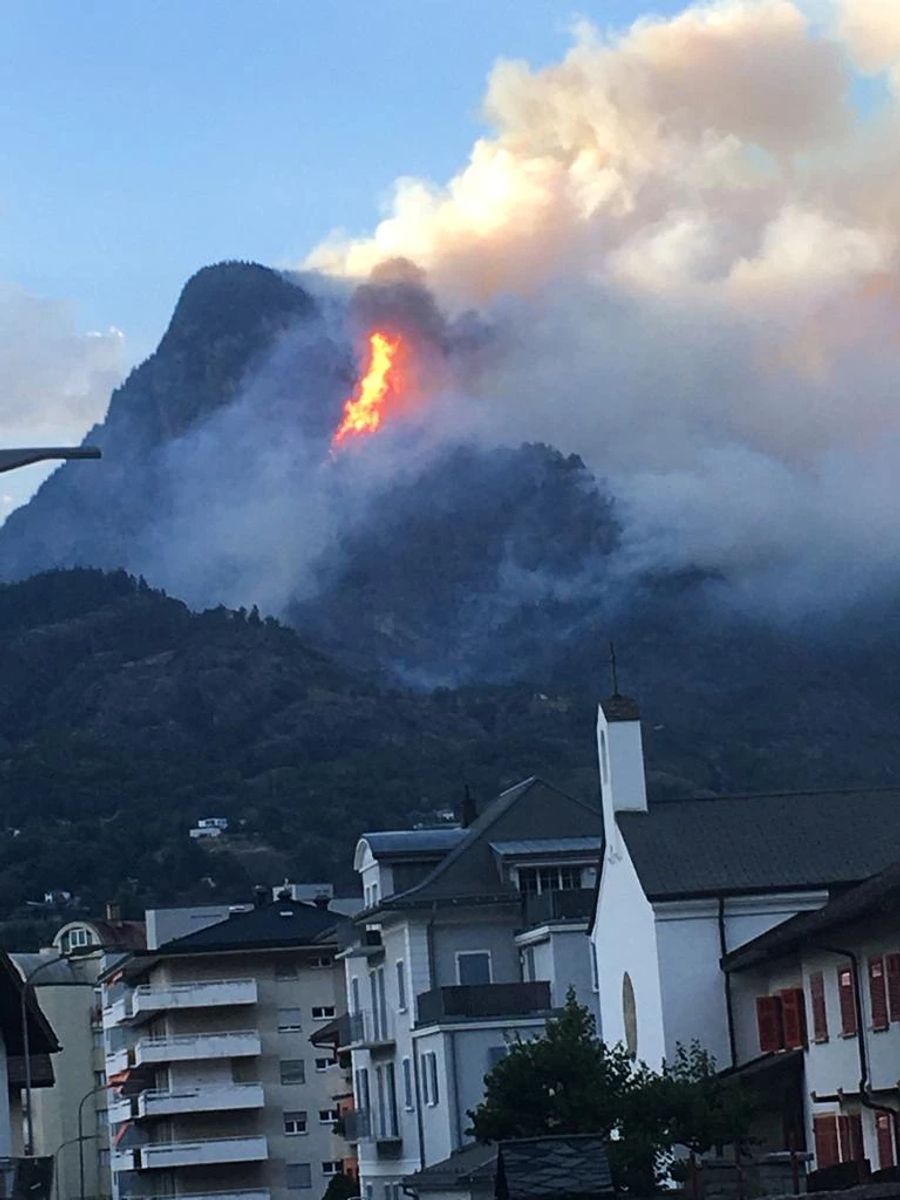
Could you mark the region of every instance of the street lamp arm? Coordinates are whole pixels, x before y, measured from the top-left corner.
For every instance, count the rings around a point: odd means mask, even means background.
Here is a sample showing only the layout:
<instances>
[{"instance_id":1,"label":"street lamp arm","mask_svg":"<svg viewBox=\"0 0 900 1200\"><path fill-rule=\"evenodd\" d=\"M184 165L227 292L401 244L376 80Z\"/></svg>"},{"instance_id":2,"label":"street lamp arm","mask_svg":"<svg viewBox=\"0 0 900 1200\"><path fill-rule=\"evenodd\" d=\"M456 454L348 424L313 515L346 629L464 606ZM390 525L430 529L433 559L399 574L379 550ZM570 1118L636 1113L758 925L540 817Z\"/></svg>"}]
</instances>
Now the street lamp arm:
<instances>
[{"instance_id":1,"label":"street lamp arm","mask_svg":"<svg viewBox=\"0 0 900 1200\"><path fill-rule=\"evenodd\" d=\"M51 460L100 459L103 454L98 447L82 446L80 447L38 447L14 449L0 449L0 473L39 462Z\"/></svg>"}]
</instances>

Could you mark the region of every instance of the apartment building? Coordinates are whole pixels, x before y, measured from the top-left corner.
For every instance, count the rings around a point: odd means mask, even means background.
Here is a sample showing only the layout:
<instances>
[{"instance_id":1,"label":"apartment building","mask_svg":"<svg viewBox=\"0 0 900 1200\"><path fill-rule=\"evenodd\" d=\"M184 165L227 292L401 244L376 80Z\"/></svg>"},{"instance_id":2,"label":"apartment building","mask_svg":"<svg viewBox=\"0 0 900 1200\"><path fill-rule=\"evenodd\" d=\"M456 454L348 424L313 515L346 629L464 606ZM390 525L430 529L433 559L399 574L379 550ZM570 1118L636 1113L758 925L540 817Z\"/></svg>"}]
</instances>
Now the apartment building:
<instances>
[{"instance_id":1,"label":"apartment building","mask_svg":"<svg viewBox=\"0 0 900 1200\"><path fill-rule=\"evenodd\" d=\"M355 1110L345 1121L348 1135L357 1144L361 1192L369 1200L399 1200L402 1179L446 1158L470 1142L467 1113L483 1096L483 1078L514 1038L540 1034L550 1013L562 1004L569 985L596 1011L586 932L592 904L602 824L599 808L572 798L540 780L529 779L503 793L468 825L364 834L356 847L355 868L360 875L367 906L355 918L341 956L345 962L348 1005L341 1048L351 1051Z\"/></svg>"},{"instance_id":2,"label":"apartment building","mask_svg":"<svg viewBox=\"0 0 900 1200\"><path fill-rule=\"evenodd\" d=\"M111 1193L110 1145L99 975L116 957L144 947L144 928L141 922L122 921L111 910L103 920L67 922L56 934L51 945L37 954L17 954L11 956L23 979L31 976L35 996L61 1043L61 1051L54 1056L54 1086L43 1087L32 1094L33 1149L37 1155L55 1155L55 1174L60 1196L110 1197Z\"/></svg>"},{"instance_id":3,"label":"apartment building","mask_svg":"<svg viewBox=\"0 0 900 1200\"><path fill-rule=\"evenodd\" d=\"M116 1197L179 1197L256 1200L285 1200L297 1196L320 1197L347 1157L346 1144L336 1131L332 1054L311 1047L310 1034L343 1011L343 967L335 961L337 927L347 919L323 907L283 898L224 915L207 925L200 909L188 914L195 930L157 945L155 932L146 951L134 954L102 978L108 1080L120 1091L109 1112L113 1130L113 1192ZM148 930L177 928L177 919L148 914Z\"/></svg>"},{"instance_id":4,"label":"apartment building","mask_svg":"<svg viewBox=\"0 0 900 1200\"><path fill-rule=\"evenodd\" d=\"M900 862L836 898L817 911L800 915L728 954L723 962L729 983L740 1072L752 1075L767 1103L767 1119L758 1133L771 1146L782 1148L789 1141L808 1149L818 1170L851 1163L873 1171L893 1169L898 1163L900 1106L897 1081L900 1077Z\"/></svg>"}]
</instances>

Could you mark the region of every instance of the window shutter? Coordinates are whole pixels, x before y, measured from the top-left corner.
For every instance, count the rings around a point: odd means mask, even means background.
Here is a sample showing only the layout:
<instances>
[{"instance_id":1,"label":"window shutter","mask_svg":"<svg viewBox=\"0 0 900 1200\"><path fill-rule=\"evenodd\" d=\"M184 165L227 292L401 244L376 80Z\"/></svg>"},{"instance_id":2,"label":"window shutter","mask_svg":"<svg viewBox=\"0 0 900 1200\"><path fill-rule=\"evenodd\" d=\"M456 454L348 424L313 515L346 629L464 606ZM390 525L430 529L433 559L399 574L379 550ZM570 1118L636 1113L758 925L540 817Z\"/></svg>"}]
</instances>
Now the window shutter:
<instances>
[{"instance_id":1,"label":"window shutter","mask_svg":"<svg viewBox=\"0 0 900 1200\"><path fill-rule=\"evenodd\" d=\"M873 1030L885 1030L889 1028L888 1010L886 986L883 957L877 956L869 959L868 966L871 1009Z\"/></svg>"},{"instance_id":2,"label":"window shutter","mask_svg":"<svg viewBox=\"0 0 900 1200\"><path fill-rule=\"evenodd\" d=\"M894 1141L892 1126L893 1122L891 1116L886 1113L876 1113L875 1117L879 1167L883 1169L895 1166Z\"/></svg>"},{"instance_id":3,"label":"window shutter","mask_svg":"<svg viewBox=\"0 0 900 1200\"><path fill-rule=\"evenodd\" d=\"M824 978L822 972L817 972L810 975L809 980L814 1042L821 1043L828 1041L827 1011L825 996Z\"/></svg>"},{"instance_id":4,"label":"window shutter","mask_svg":"<svg viewBox=\"0 0 900 1200\"><path fill-rule=\"evenodd\" d=\"M860 1114L848 1116L848 1139L849 1161L860 1162L865 1159L862 1126L862 1118Z\"/></svg>"},{"instance_id":5,"label":"window shutter","mask_svg":"<svg viewBox=\"0 0 900 1200\"><path fill-rule=\"evenodd\" d=\"M804 994L802 988L790 988L782 990L779 994L781 1005L783 1032L783 1045L789 1049L806 1047L806 1026Z\"/></svg>"},{"instance_id":6,"label":"window shutter","mask_svg":"<svg viewBox=\"0 0 900 1200\"><path fill-rule=\"evenodd\" d=\"M837 1125L837 1119L833 1116L819 1116L814 1118L813 1123L816 1165L817 1169L833 1166L838 1164L840 1160Z\"/></svg>"},{"instance_id":7,"label":"window shutter","mask_svg":"<svg viewBox=\"0 0 900 1200\"><path fill-rule=\"evenodd\" d=\"M761 996L756 999L757 1017L760 1049L762 1053L769 1053L784 1048L784 1038L781 999L777 996Z\"/></svg>"},{"instance_id":8,"label":"window shutter","mask_svg":"<svg viewBox=\"0 0 900 1200\"><path fill-rule=\"evenodd\" d=\"M900 954L893 953L885 956L885 961L889 1007L890 1021L900 1020Z\"/></svg>"},{"instance_id":9,"label":"window shutter","mask_svg":"<svg viewBox=\"0 0 900 1200\"><path fill-rule=\"evenodd\" d=\"M853 973L851 968L841 967L837 972L842 1029L842 1034L846 1036L856 1035L857 1030L857 1019L853 980Z\"/></svg>"}]
</instances>

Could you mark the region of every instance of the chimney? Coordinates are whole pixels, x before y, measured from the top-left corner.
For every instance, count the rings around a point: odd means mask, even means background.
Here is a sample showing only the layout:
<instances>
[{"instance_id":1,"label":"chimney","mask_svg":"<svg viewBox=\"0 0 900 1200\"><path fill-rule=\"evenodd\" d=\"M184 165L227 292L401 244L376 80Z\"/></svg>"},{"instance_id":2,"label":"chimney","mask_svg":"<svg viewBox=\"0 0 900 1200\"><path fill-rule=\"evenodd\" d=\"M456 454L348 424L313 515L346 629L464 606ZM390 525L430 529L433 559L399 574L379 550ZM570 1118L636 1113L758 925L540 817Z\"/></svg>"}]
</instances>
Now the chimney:
<instances>
[{"instance_id":1,"label":"chimney","mask_svg":"<svg viewBox=\"0 0 900 1200\"><path fill-rule=\"evenodd\" d=\"M468 783L466 783L464 789L463 797L458 810L458 817L459 825L463 828L467 828L474 823L478 815L476 803L472 795Z\"/></svg>"},{"instance_id":2,"label":"chimney","mask_svg":"<svg viewBox=\"0 0 900 1200\"><path fill-rule=\"evenodd\" d=\"M635 700L615 692L612 696L601 702L598 708L597 733L601 788L605 820L617 812L647 812L647 804L645 776L639 709Z\"/></svg>"},{"instance_id":3,"label":"chimney","mask_svg":"<svg viewBox=\"0 0 900 1200\"><path fill-rule=\"evenodd\" d=\"M121 906L117 903L107 902L105 907L106 913L106 919L111 922L117 922L121 921Z\"/></svg>"},{"instance_id":4,"label":"chimney","mask_svg":"<svg viewBox=\"0 0 900 1200\"><path fill-rule=\"evenodd\" d=\"M254 908L261 908L266 906L269 901L269 893L267 888L263 886L255 886L253 893Z\"/></svg>"}]
</instances>

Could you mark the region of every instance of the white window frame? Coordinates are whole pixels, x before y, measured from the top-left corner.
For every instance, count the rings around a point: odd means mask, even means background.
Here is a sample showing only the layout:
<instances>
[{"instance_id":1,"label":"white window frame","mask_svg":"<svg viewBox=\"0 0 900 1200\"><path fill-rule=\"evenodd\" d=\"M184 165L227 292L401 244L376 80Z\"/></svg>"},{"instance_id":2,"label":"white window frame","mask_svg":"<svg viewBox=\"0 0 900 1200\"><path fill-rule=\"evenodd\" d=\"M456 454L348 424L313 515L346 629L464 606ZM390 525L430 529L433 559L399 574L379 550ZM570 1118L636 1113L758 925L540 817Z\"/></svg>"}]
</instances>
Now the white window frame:
<instances>
[{"instance_id":1,"label":"white window frame","mask_svg":"<svg viewBox=\"0 0 900 1200\"><path fill-rule=\"evenodd\" d=\"M343 1173L343 1160L323 1160L321 1164L323 1177L333 1177Z\"/></svg>"},{"instance_id":2,"label":"white window frame","mask_svg":"<svg viewBox=\"0 0 900 1200\"><path fill-rule=\"evenodd\" d=\"M317 1057L315 1060L315 1071L318 1073L323 1073L329 1070L335 1064L334 1060L326 1057Z\"/></svg>"},{"instance_id":3,"label":"white window frame","mask_svg":"<svg viewBox=\"0 0 900 1200\"><path fill-rule=\"evenodd\" d=\"M300 1110L283 1110L282 1115L282 1124L284 1136L304 1136L308 1135L308 1115L306 1111ZM289 1124L297 1125L301 1124L297 1118L302 1118L302 1129L298 1128L288 1129Z\"/></svg>"},{"instance_id":4,"label":"white window frame","mask_svg":"<svg viewBox=\"0 0 900 1200\"><path fill-rule=\"evenodd\" d=\"M437 1068L437 1056L435 1051L427 1051L422 1054L422 1090L424 1103L428 1107L436 1107L439 1102L439 1090Z\"/></svg>"},{"instance_id":5,"label":"white window frame","mask_svg":"<svg viewBox=\"0 0 900 1200\"><path fill-rule=\"evenodd\" d=\"M70 929L66 935L69 950L85 948L94 944L93 938L90 930L83 926Z\"/></svg>"},{"instance_id":6,"label":"white window frame","mask_svg":"<svg viewBox=\"0 0 900 1200\"><path fill-rule=\"evenodd\" d=\"M327 1109L322 1109L318 1111L319 1125L332 1125L339 1120L340 1114L338 1108L329 1108Z\"/></svg>"},{"instance_id":7,"label":"white window frame","mask_svg":"<svg viewBox=\"0 0 900 1200\"><path fill-rule=\"evenodd\" d=\"M492 952L488 947L468 950L458 951L455 952L456 979L459 986L481 986L479 985L464 985L461 980L460 965L460 961L462 958L487 955L488 963L488 984L493 983L493 973Z\"/></svg>"},{"instance_id":8,"label":"white window frame","mask_svg":"<svg viewBox=\"0 0 900 1200\"><path fill-rule=\"evenodd\" d=\"M401 1071L404 1093L404 1110L408 1112L414 1111L415 1107L415 1092L412 1068L412 1064L409 1057L404 1057L401 1062Z\"/></svg>"},{"instance_id":9,"label":"white window frame","mask_svg":"<svg viewBox=\"0 0 900 1200\"><path fill-rule=\"evenodd\" d=\"M312 1007L312 1019L316 1021L326 1021L334 1019L335 1013L335 1005L320 1005Z\"/></svg>"}]
</instances>

